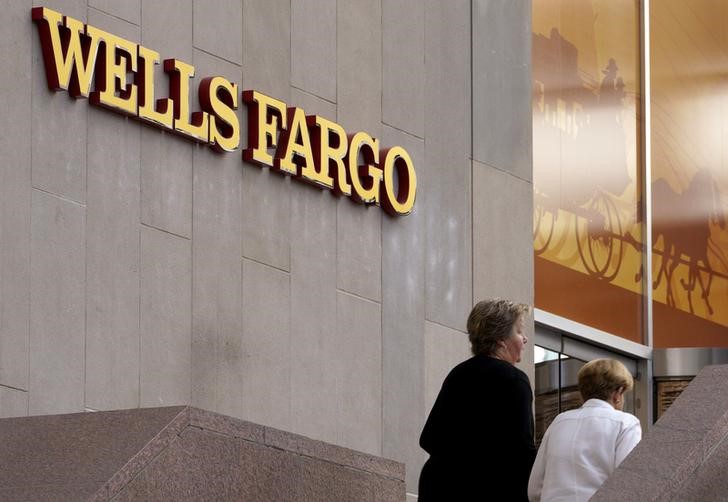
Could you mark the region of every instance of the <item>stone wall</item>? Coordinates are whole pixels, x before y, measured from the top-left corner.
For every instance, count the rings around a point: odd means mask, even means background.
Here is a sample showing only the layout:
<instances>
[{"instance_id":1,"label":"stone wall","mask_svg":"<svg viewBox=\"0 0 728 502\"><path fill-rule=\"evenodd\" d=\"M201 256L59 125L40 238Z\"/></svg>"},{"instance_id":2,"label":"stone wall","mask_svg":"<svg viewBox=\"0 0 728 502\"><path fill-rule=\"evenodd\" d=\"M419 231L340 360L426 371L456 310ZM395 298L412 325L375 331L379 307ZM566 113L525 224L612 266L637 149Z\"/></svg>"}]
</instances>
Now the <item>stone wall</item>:
<instances>
[{"instance_id":1,"label":"stone wall","mask_svg":"<svg viewBox=\"0 0 728 502\"><path fill-rule=\"evenodd\" d=\"M29 14L36 1L2 2L0 91L6 106L0 116L0 318L0 417L189 404L407 463L407 486L413 492L425 456L417 444L419 433L446 371L469 354L464 321L474 301L489 295L532 302L531 210L530 1L492 0L220 0L215 2L184 0L47 0L44 6L196 66L197 77L216 74L342 124L347 131L367 131L386 145L401 145L411 154L420 183L414 213L399 219L242 161L240 152L224 154L47 89L38 34ZM241 137L247 138L245 105L240 107Z\"/></svg>"}]
</instances>

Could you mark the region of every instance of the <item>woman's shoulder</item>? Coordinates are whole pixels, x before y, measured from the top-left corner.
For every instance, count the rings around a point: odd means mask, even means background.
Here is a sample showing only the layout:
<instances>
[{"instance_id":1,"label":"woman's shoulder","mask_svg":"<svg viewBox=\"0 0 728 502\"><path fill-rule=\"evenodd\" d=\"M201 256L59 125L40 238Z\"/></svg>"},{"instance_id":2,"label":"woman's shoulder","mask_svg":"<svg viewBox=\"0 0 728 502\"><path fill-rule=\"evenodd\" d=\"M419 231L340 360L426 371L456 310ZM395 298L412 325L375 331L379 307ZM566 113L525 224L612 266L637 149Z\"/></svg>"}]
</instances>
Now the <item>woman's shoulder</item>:
<instances>
[{"instance_id":1,"label":"woman's shoulder","mask_svg":"<svg viewBox=\"0 0 728 502\"><path fill-rule=\"evenodd\" d=\"M530 386L530 381L527 374L509 362L483 355L476 355L461 363L452 370L452 371L469 375L475 373L487 375L489 377L524 382Z\"/></svg>"},{"instance_id":2,"label":"woman's shoulder","mask_svg":"<svg viewBox=\"0 0 728 502\"><path fill-rule=\"evenodd\" d=\"M630 413L619 410L613 410L618 413L618 415L625 427L630 427L635 425L639 425L640 423L639 419L634 415Z\"/></svg>"}]
</instances>

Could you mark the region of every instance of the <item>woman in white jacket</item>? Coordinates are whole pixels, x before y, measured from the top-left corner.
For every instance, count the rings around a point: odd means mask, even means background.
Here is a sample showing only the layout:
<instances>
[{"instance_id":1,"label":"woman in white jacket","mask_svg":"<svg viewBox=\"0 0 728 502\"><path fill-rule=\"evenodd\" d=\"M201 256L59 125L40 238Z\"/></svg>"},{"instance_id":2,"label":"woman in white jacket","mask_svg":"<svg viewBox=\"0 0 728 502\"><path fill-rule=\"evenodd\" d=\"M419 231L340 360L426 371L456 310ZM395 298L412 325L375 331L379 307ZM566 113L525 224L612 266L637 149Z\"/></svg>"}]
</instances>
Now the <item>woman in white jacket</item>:
<instances>
[{"instance_id":1,"label":"woman in white jacket","mask_svg":"<svg viewBox=\"0 0 728 502\"><path fill-rule=\"evenodd\" d=\"M624 403L624 393L633 388L633 378L625 366L616 360L598 359L585 364L578 373L578 386L584 402L581 408L567 411L557 416L547 430L542 441L529 479L528 496L530 501L587 501L598 489L641 439L641 428L637 417L622 411Z\"/></svg>"}]
</instances>

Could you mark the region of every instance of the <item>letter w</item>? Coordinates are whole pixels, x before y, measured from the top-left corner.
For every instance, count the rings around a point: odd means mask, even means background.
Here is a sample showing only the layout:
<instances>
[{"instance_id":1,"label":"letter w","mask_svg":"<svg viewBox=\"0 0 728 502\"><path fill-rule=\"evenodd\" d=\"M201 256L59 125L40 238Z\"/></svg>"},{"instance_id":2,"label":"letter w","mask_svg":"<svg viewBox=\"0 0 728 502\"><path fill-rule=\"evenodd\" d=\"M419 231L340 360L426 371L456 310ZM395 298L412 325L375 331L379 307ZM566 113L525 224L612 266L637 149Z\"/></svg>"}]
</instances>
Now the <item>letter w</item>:
<instances>
[{"instance_id":1,"label":"letter w","mask_svg":"<svg viewBox=\"0 0 728 502\"><path fill-rule=\"evenodd\" d=\"M97 35L89 36L80 21L44 7L37 7L32 9L32 20L37 24L42 48L48 85L51 90L67 90L73 97L88 97L98 50L99 40Z\"/></svg>"}]
</instances>

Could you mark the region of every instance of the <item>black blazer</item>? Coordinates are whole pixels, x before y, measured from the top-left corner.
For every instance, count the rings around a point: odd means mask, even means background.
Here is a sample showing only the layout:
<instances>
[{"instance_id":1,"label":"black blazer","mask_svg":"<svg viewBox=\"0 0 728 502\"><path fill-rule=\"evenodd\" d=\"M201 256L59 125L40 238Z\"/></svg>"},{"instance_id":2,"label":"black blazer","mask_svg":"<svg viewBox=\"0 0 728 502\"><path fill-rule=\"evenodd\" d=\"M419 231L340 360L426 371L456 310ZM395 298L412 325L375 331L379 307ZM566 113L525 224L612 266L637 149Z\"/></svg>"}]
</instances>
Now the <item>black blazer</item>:
<instances>
[{"instance_id":1,"label":"black blazer","mask_svg":"<svg viewBox=\"0 0 728 502\"><path fill-rule=\"evenodd\" d=\"M532 391L527 375L510 363L478 354L455 367L446 378L422 432L419 445L431 455L422 470L419 485L419 502L459 500L473 500L514 501L527 500L527 484L536 453L533 436Z\"/></svg>"}]
</instances>

